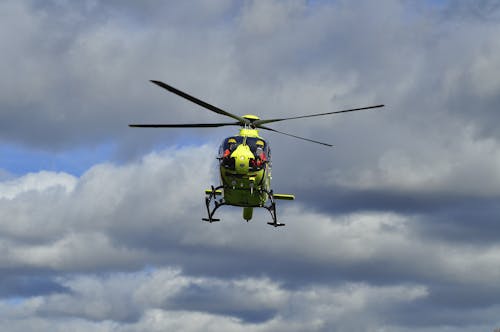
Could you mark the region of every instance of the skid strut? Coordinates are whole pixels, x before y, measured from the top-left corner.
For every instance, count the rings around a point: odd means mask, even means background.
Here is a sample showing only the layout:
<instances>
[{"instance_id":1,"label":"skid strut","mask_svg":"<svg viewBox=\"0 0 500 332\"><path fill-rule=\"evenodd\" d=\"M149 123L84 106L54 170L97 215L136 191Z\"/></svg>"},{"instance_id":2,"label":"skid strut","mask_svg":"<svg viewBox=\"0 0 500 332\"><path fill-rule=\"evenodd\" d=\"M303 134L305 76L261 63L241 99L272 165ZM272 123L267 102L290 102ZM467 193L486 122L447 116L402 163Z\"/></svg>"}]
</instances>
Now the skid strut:
<instances>
[{"instance_id":1,"label":"skid strut","mask_svg":"<svg viewBox=\"0 0 500 332\"><path fill-rule=\"evenodd\" d=\"M212 189L208 194L208 195L205 200L207 210L208 218L202 218L203 221L206 221L211 223L220 221L220 219L214 218L213 217L213 216L218 208L224 205L226 205L221 198L220 202L216 200L216 195L219 193L216 191L224 187L222 186L216 187L216 189L213 185L211 188ZM211 211L210 207L210 204L213 200L214 204L214 207Z\"/></svg>"},{"instance_id":2,"label":"skid strut","mask_svg":"<svg viewBox=\"0 0 500 332\"><path fill-rule=\"evenodd\" d=\"M263 206L265 208L270 212L273 222L268 222L267 224L275 227L284 226L286 225L277 221L276 206L276 204L273 197L273 192L272 190L269 192L265 191L268 195L270 201L270 205L266 206L267 205Z\"/></svg>"}]
</instances>

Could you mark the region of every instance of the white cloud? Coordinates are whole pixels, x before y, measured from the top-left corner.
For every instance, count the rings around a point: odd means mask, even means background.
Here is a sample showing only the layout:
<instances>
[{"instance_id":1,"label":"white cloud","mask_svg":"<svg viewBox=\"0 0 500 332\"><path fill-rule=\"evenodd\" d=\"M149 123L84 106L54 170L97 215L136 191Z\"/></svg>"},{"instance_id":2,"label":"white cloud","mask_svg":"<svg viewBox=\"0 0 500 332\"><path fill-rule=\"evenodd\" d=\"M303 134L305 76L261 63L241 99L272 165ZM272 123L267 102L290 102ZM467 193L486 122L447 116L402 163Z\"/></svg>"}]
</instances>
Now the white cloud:
<instances>
[{"instance_id":1,"label":"white cloud","mask_svg":"<svg viewBox=\"0 0 500 332\"><path fill-rule=\"evenodd\" d=\"M433 320L431 329L468 331L452 321L458 317L475 332L478 319L494 323L496 303L490 296L479 301L461 290L500 292L496 286L500 271L494 267L500 254L493 217L482 210L498 197L500 156L496 135L478 136L486 126L495 127L498 81L495 77L498 23L443 16L405 1L309 2L250 1L239 3L224 0L163 4L153 1L27 2L5 1L0 4L0 42L4 45L0 105L0 139L55 151L110 142L118 145L122 164L100 163L80 176L42 171L24 175L0 174L0 266L14 286L0 282L0 294L20 294L20 302L2 302L0 325L11 330L100 330L105 331L186 330L304 331L401 330L418 324L403 317L414 310L443 310L446 314ZM161 79L236 114L254 113L264 118L321 112L372 103L387 103L383 111L285 123L275 129L335 143L338 148L328 151L277 135L268 135L273 144L275 189L288 188L298 195L296 202L278 202L278 217L288 225L275 231L264 224L270 218L266 211L256 211L254 220L246 225L238 208L221 208L222 222L210 225L199 220L204 216L203 190L215 181L215 147L209 144L198 148L184 145L130 160L160 142L182 142L210 136L220 139L224 132L132 131L125 126L130 122L190 122L219 121L220 117L147 84L147 79ZM353 193L374 191L394 197L404 192L405 197L474 197L476 206L458 198L451 214L438 202L408 212L391 202L374 212L361 203L343 208L316 209L318 200L331 204L337 189ZM464 212L481 235L466 233L460 241L443 240L443 218L455 227ZM49 279L69 291L45 289L31 279ZM455 302L435 297L447 290L459 299ZM310 202L303 197L308 188L314 193ZM460 306L473 308L474 313L466 316ZM421 228L434 222L425 235Z\"/></svg>"},{"instance_id":2,"label":"white cloud","mask_svg":"<svg viewBox=\"0 0 500 332\"><path fill-rule=\"evenodd\" d=\"M211 278L189 277L174 269L159 269L159 270L128 273L115 273L102 277L85 276L64 278L62 282L68 289L68 293L32 298L14 306L2 303L3 310L0 321L0 325L14 323L14 326L25 326L31 321L41 321L41 331L70 326L72 322L85 327L92 323L104 331L115 329L122 331L160 330L171 329L187 331L207 330L230 331L238 330L261 331L291 330L298 331L306 329L316 331L337 327L345 329L351 326L367 324L377 319L362 314L375 305L380 312L403 303L408 303L427 296L426 288L418 285L402 286L376 287L363 284L347 284L334 287L310 287L305 289L289 290L266 278L242 278L230 280L222 280ZM228 315L212 313L221 305L229 305L228 312L272 311L278 313L273 319L257 322L250 322ZM190 294L192 288L200 288L210 292L210 302L200 309L196 301L204 297L193 293L193 303L183 304L182 297ZM15 323L21 319L26 320L24 324ZM227 296L233 297L233 301L228 301ZM361 319L354 318L362 315Z\"/></svg>"},{"instance_id":3,"label":"white cloud","mask_svg":"<svg viewBox=\"0 0 500 332\"><path fill-rule=\"evenodd\" d=\"M495 286L500 274L494 267L500 256L499 246L462 246L422 237L414 227L420 218L391 213L363 212L332 216L309 211L297 203L279 204L279 216L288 226L274 231L263 222L270 217L263 211L258 211L250 224L243 222L240 209L228 207L221 213L223 221L217 224L201 223L203 212L203 188L214 181L214 173L211 169L214 147L204 146L167 150L150 154L137 161L122 165L105 164L95 165L79 178L69 177L68 185L50 195L51 189L25 191L24 177L8 180L13 196L4 200L2 238L2 267L13 272L25 270L47 270L66 273L54 279L68 292L44 294L26 298L16 305L3 304L8 308L0 324L9 325L20 315L26 319L13 325L21 329L39 321L42 331L72 327L95 327L104 331L114 330L133 331L177 328L183 330L214 329L266 331L283 330L348 330L385 325L384 315L394 312L398 306L433 298L435 283L473 287ZM60 174L41 172L29 175L34 188L41 182L59 185ZM369 283L374 275L387 280L385 287ZM363 281L350 283L346 274ZM314 279L327 280L317 284Z\"/></svg>"},{"instance_id":4,"label":"white cloud","mask_svg":"<svg viewBox=\"0 0 500 332\"><path fill-rule=\"evenodd\" d=\"M53 190L62 190L70 193L74 188L77 180L74 176L62 172L58 173L43 171L36 174L30 173L12 180L0 182L0 199L12 199L23 194L27 194L36 192L38 193Z\"/></svg>"},{"instance_id":5,"label":"white cloud","mask_svg":"<svg viewBox=\"0 0 500 332\"><path fill-rule=\"evenodd\" d=\"M214 152L207 147L183 150L172 150L157 154L150 154L138 163L121 166L106 164L96 165L78 179L65 174L41 172L20 177L0 184L7 199L0 200L2 211L2 233L8 243L12 240L20 241L20 246L9 247L10 257L17 257L22 264L51 267L57 269L85 267L90 268L121 265L125 262L139 262L144 258L142 253L120 243L128 238L132 239L136 231L145 236L153 229L164 234L157 234L163 239L174 239L176 234L187 227L180 223L188 216L186 212L198 207L201 219L203 190L210 182L210 173Z\"/></svg>"},{"instance_id":6,"label":"white cloud","mask_svg":"<svg viewBox=\"0 0 500 332\"><path fill-rule=\"evenodd\" d=\"M378 262L389 264L395 272L411 268L413 275L425 278L477 283L491 282L500 276L500 272L490 268L497 257L497 248L485 252L485 247L458 247L453 243L442 243L420 237L414 226L420 217L394 213L360 212L333 216L312 212L296 203L279 202L278 209L280 219L288 224L281 232L269 231L265 222L271 217L264 211L258 210L250 225L243 222L240 208L225 207L219 211L222 222L210 225L199 220L204 216L203 189L216 182L212 160L215 149L209 145L198 148L172 149L148 155L139 161L123 165L101 164L93 167L79 178L55 173L40 172L8 181L11 197L3 200L2 239L6 254L2 256L5 266L44 268L65 271L90 271L139 268L145 264L179 264L191 268L197 264L197 257L182 252L193 250L204 257L209 257L211 252L222 252L231 260L245 252L251 252L256 256L249 263L259 265L260 256L276 259L284 254L294 264L330 265L352 267ZM481 275L465 273L467 269L474 271L482 270ZM415 262L413 267L406 266L409 258ZM474 260L466 258L474 256L482 258ZM237 266L244 268L240 261Z\"/></svg>"},{"instance_id":7,"label":"white cloud","mask_svg":"<svg viewBox=\"0 0 500 332\"><path fill-rule=\"evenodd\" d=\"M304 3L300 1L281 2L277 1L255 1L251 2L247 2L241 14L240 23L243 30L247 33L253 35L270 36L278 30L287 29L294 18L299 18L303 15L305 8Z\"/></svg>"},{"instance_id":8,"label":"white cloud","mask_svg":"<svg viewBox=\"0 0 500 332\"><path fill-rule=\"evenodd\" d=\"M429 141L436 137L422 137L423 144L428 143L430 149L415 150L412 144L406 150L395 149L384 152L379 158L376 166L367 167L352 173L332 171L333 182L349 187L361 189L368 189L383 188L395 190L425 193L443 193L469 195L483 197L500 195L500 146L495 139L477 137L472 126L457 132L453 140L446 139L446 144L436 146Z\"/></svg>"}]
</instances>

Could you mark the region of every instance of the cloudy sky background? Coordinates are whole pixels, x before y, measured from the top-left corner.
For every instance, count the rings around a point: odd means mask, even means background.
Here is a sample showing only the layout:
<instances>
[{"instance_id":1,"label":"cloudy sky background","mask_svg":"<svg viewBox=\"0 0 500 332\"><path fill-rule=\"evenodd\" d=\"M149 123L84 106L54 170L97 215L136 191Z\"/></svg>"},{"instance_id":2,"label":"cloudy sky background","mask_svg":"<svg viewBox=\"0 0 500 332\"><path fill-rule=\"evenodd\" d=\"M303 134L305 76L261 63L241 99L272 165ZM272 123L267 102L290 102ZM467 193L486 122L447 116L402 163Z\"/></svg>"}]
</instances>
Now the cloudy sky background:
<instances>
[{"instance_id":1,"label":"cloudy sky background","mask_svg":"<svg viewBox=\"0 0 500 332\"><path fill-rule=\"evenodd\" d=\"M5 0L0 3L1 80L0 93L0 329L12 331L174 331L475 331L492 331L500 326L500 135L497 129L500 118L500 2L491 0L277 1L125 1ZM222 223L204 224L203 190L218 181L215 158L219 142L234 130L144 130L127 128L128 123L169 122L218 122L225 119L150 84L149 79L162 80L235 114L256 114L264 118L300 115L384 103L385 109L277 123L272 128L336 144L334 150L265 131L273 149L273 190L296 195L296 202L279 202L278 217L288 225L277 230L266 225L270 217L266 211L256 211L251 224L242 221L240 208L219 209Z\"/></svg>"}]
</instances>

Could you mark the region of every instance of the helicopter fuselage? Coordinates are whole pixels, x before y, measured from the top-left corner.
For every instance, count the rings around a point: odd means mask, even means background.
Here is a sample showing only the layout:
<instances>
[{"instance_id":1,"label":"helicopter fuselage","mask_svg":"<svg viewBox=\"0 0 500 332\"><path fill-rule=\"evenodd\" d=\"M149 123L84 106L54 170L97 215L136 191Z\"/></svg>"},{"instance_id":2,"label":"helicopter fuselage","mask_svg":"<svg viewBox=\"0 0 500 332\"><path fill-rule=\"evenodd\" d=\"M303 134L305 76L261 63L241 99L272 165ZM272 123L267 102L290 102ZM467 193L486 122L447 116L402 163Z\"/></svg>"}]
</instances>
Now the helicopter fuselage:
<instances>
[{"instance_id":1,"label":"helicopter fuselage","mask_svg":"<svg viewBox=\"0 0 500 332\"><path fill-rule=\"evenodd\" d=\"M239 135L226 138L221 145L219 152L219 162L220 178L224 203L230 205L244 207L244 219L249 220L252 216L250 208L257 207L263 207L268 200L270 194L271 168L270 149L266 141L258 135L257 129L241 129Z\"/></svg>"},{"instance_id":2,"label":"helicopter fuselage","mask_svg":"<svg viewBox=\"0 0 500 332\"><path fill-rule=\"evenodd\" d=\"M224 200L227 204L232 205L246 207L260 207L267 199L267 193L270 189L270 170L271 168L267 163L262 169L254 171L249 170L247 174L242 174L229 170L221 165L220 168L221 184L224 190ZM240 155L238 152L234 159L237 159L236 163L247 163L248 161L247 157Z\"/></svg>"},{"instance_id":3,"label":"helicopter fuselage","mask_svg":"<svg viewBox=\"0 0 500 332\"><path fill-rule=\"evenodd\" d=\"M245 127L241 129L238 135L228 137L224 139L220 147L218 156L220 176L220 186L206 191L207 196L206 201L208 217L203 219L210 222L219 221L213 217L216 210L223 205L243 207L243 219L248 221L253 218L253 208L265 208L270 212L274 222L268 223L274 226L285 225L276 221L276 212L275 199L294 200L294 195L274 194L270 187L271 181L271 150L264 138L260 137L257 129ZM218 201L215 196L223 196ZM211 202L214 206L211 209Z\"/></svg>"}]
</instances>

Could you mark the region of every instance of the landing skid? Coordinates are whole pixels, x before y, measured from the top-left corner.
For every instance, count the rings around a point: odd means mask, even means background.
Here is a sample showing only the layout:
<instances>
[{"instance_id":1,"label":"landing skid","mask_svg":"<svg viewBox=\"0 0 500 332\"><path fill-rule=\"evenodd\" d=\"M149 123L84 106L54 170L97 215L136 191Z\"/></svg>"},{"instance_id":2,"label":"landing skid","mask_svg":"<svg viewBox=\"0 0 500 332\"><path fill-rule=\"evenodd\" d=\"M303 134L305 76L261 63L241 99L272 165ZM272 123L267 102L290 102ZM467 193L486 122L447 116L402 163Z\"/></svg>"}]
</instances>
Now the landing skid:
<instances>
[{"instance_id":1,"label":"landing skid","mask_svg":"<svg viewBox=\"0 0 500 332\"><path fill-rule=\"evenodd\" d=\"M268 196L270 200L270 205L268 206L262 206L265 208L269 211L273 220L273 222L268 222L267 224L275 227L284 226L286 225L284 223L280 223L277 221L276 206L273 195L273 191L272 190L269 192L267 192Z\"/></svg>"},{"instance_id":2,"label":"landing skid","mask_svg":"<svg viewBox=\"0 0 500 332\"><path fill-rule=\"evenodd\" d=\"M228 205L224 203L222 199L218 201L217 201L216 197L219 193L220 195L220 189L224 187L222 186L217 187L212 186L211 191L207 190L206 192L208 196L205 199L206 206L207 210L208 218L202 218L203 221L206 221L210 223L220 221L220 219L214 218L213 217L217 209L224 205ZM210 208L210 204L213 200L214 204L214 208L212 209Z\"/></svg>"},{"instance_id":3,"label":"landing skid","mask_svg":"<svg viewBox=\"0 0 500 332\"><path fill-rule=\"evenodd\" d=\"M222 206L227 205L223 200L224 199L217 200L216 196L221 194L220 188L221 190L224 186L214 187L212 185L211 190L206 190L207 197L205 199L206 206L208 218L202 218L202 220L211 223L220 221L220 219L214 217L215 212ZM268 192L268 191L263 190L261 191L267 193L270 202L269 205L265 205L261 206L270 212L272 218L272 222L268 222L269 225L276 227L285 226L285 224L277 221L276 206L275 201L273 197L273 191ZM213 208L211 208L211 204L213 201Z\"/></svg>"}]
</instances>

